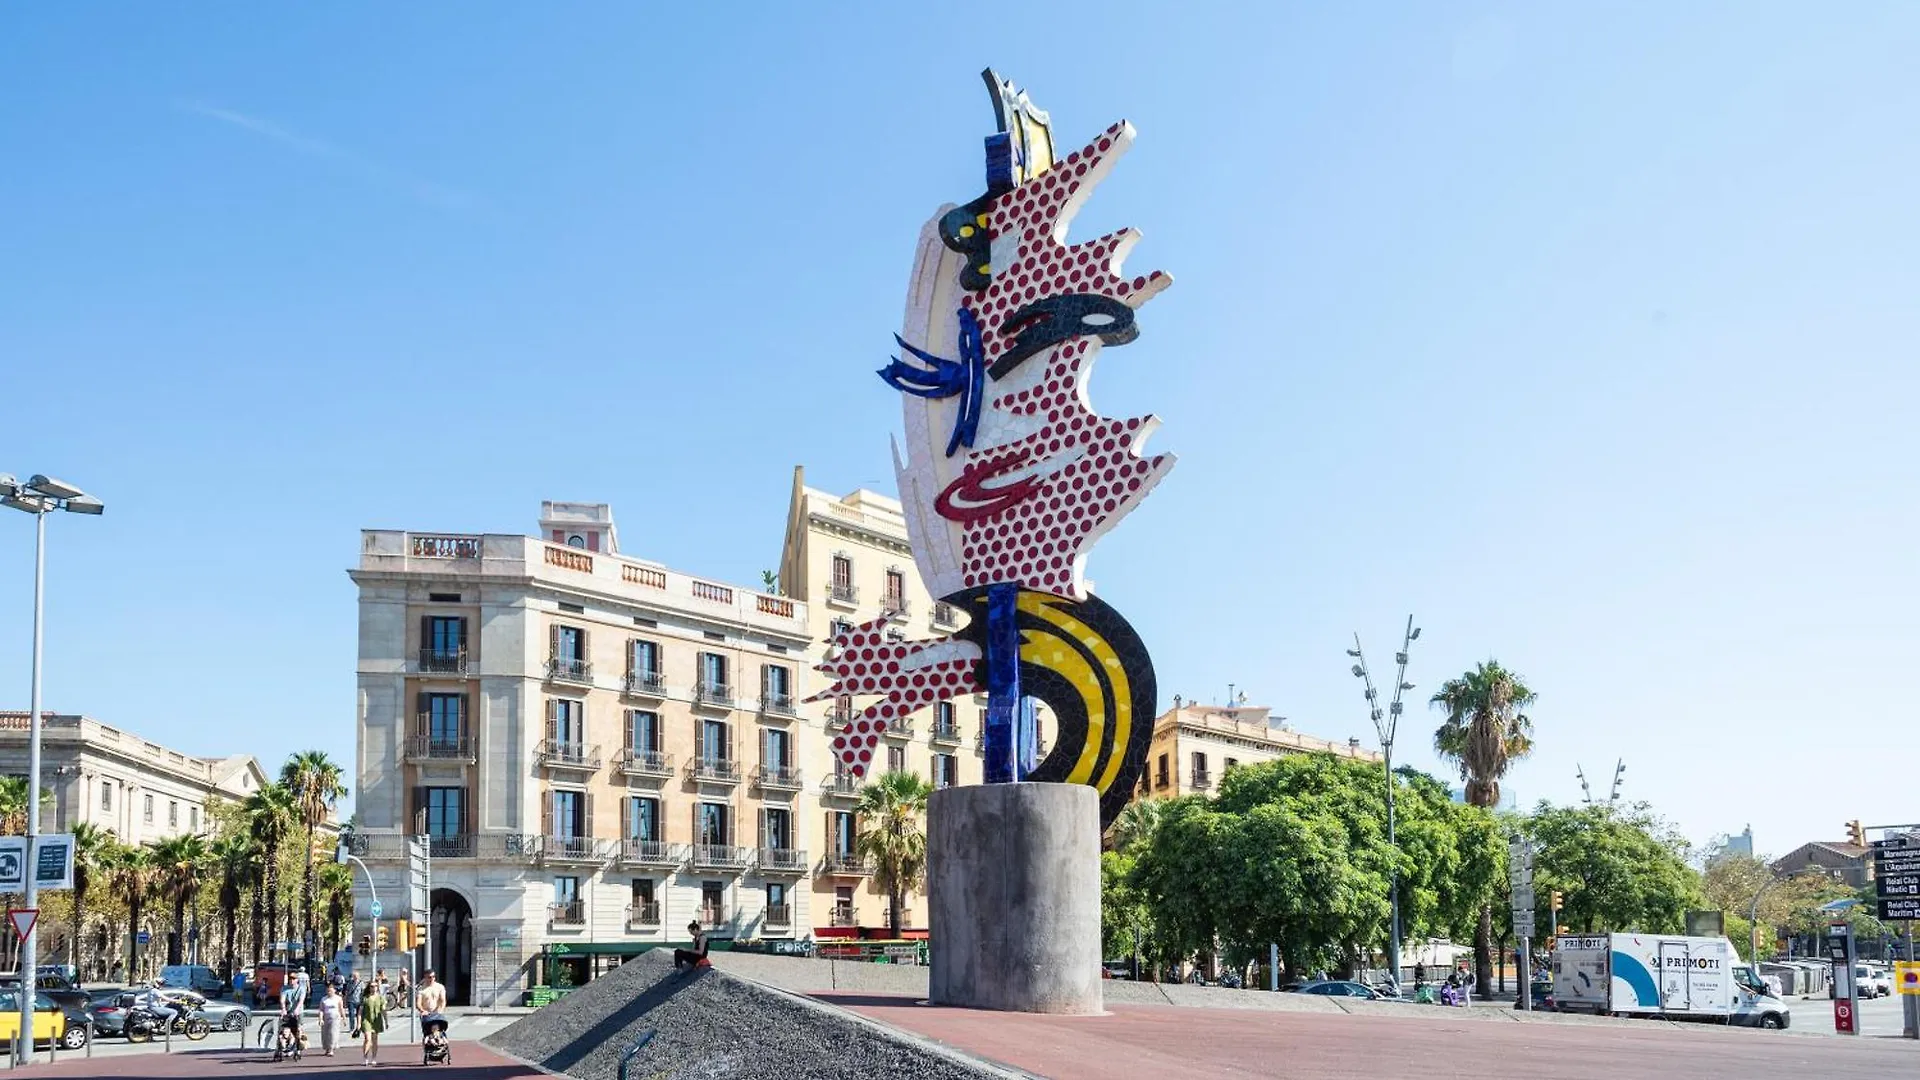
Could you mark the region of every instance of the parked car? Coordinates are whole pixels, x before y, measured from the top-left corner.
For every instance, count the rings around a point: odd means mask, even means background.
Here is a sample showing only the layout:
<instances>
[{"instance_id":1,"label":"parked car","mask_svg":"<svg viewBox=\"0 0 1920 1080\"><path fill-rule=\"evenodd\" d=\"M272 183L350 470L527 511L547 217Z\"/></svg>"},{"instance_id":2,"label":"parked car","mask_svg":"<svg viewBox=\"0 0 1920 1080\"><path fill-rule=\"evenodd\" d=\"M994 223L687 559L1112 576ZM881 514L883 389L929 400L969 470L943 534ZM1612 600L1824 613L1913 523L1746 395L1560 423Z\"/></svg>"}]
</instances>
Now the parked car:
<instances>
[{"instance_id":1,"label":"parked car","mask_svg":"<svg viewBox=\"0 0 1920 1080\"><path fill-rule=\"evenodd\" d=\"M35 1044L47 1044L59 1040L64 1046L70 1036L68 1015L61 1005L45 994L36 994L31 1034ZM20 1036L20 1008L18 980L12 989L0 989L0 1042L11 1043ZM85 1027L81 1026L78 1032L79 1041L72 1048L85 1047Z\"/></svg>"},{"instance_id":2,"label":"parked car","mask_svg":"<svg viewBox=\"0 0 1920 1080\"><path fill-rule=\"evenodd\" d=\"M1553 982L1551 974L1534 977L1531 983L1531 1002L1533 1010L1542 1011L1552 1011L1555 1007L1553 995ZM1517 999L1514 1008L1519 1011L1521 1005Z\"/></svg>"},{"instance_id":3,"label":"parked car","mask_svg":"<svg viewBox=\"0 0 1920 1080\"><path fill-rule=\"evenodd\" d=\"M117 987L100 989L92 991L89 1011L96 1036L120 1036L124 1034L126 1013L131 1004L132 990Z\"/></svg>"},{"instance_id":4,"label":"parked car","mask_svg":"<svg viewBox=\"0 0 1920 1080\"><path fill-rule=\"evenodd\" d=\"M1875 966L1857 965L1855 976L1858 995L1862 998L1873 998L1890 996L1894 990L1893 982L1884 970Z\"/></svg>"},{"instance_id":5,"label":"parked car","mask_svg":"<svg viewBox=\"0 0 1920 1080\"><path fill-rule=\"evenodd\" d=\"M83 1010L89 1003L90 995L70 982L61 974L42 973L36 979L38 992L48 996L65 1008L69 1006ZM0 975L0 990L18 990L21 982L17 973Z\"/></svg>"},{"instance_id":6,"label":"parked car","mask_svg":"<svg viewBox=\"0 0 1920 1080\"><path fill-rule=\"evenodd\" d=\"M213 969L204 965L181 964L162 966L159 976L167 987L190 990L208 997L218 997L230 989L230 984L221 979Z\"/></svg>"},{"instance_id":7,"label":"parked car","mask_svg":"<svg viewBox=\"0 0 1920 1080\"><path fill-rule=\"evenodd\" d=\"M246 1026L252 1014L244 1003L212 1001L200 994L190 991L174 991L170 989L163 990L163 996L178 1007L184 1008L188 1014L204 1020L215 1030L238 1031Z\"/></svg>"},{"instance_id":8,"label":"parked car","mask_svg":"<svg viewBox=\"0 0 1920 1080\"><path fill-rule=\"evenodd\" d=\"M1357 998L1367 1000L1396 1001L1401 999L1389 997L1359 982L1347 980L1324 980L1307 982L1298 985L1296 992L1311 995Z\"/></svg>"}]
</instances>

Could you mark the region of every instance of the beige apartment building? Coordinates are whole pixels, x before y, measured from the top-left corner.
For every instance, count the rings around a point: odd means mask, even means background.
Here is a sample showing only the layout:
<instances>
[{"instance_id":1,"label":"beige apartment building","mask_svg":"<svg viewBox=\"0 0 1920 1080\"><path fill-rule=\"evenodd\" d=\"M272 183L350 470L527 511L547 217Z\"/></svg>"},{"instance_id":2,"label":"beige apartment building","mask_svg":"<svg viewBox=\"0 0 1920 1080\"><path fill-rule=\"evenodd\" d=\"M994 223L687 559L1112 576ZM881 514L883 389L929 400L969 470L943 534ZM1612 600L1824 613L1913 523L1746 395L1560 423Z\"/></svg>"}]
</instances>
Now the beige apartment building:
<instances>
[{"instance_id":1,"label":"beige apartment building","mask_svg":"<svg viewBox=\"0 0 1920 1080\"><path fill-rule=\"evenodd\" d=\"M86 716L42 712L41 784L51 800L42 806L42 825L47 832L65 832L81 821L112 832L122 843L141 844L204 830L206 809L212 802L243 800L269 782L256 758L245 754L211 759L186 754ZM0 775L26 777L28 770L28 712L0 710Z\"/></svg>"},{"instance_id":2,"label":"beige apartment building","mask_svg":"<svg viewBox=\"0 0 1920 1080\"><path fill-rule=\"evenodd\" d=\"M914 564L901 504L895 499L863 488L840 497L805 486L803 469L796 468L779 571L782 591L804 604L809 665L819 662L837 625L855 625L885 616L890 633L909 639L945 636L960 628L966 616L929 596ZM859 825L852 811L861 785L839 769L829 748L833 726L856 706L851 700L804 705L801 768L813 782L820 809L807 820L809 843L826 856L819 873L809 879L810 903L827 916L815 937L882 936L887 923L887 898L873 885L870 867L852 853ZM968 698L933 706L885 732L885 758L875 760L877 769L913 771L938 787L982 782L981 736L984 698ZM926 905L916 896L907 897L902 929L921 936L927 921ZM811 673L810 687L822 685L819 675Z\"/></svg>"},{"instance_id":3,"label":"beige apartment building","mask_svg":"<svg viewBox=\"0 0 1920 1080\"><path fill-rule=\"evenodd\" d=\"M1176 697L1174 707L1156 718L1147 764L1138 789L1142 797L1167 798L1190 794L1211 794L1226 770L1236 765L1253 765L1272 761L1289 754L1320 752L1371 762L1384 762L1381 753L1361 746L1358 737L1339 741L1327 740L1292 730L1284 718L1272 716L1269 707L1239 705L1221 706L1186 704Z\"/></svg>"},{"instance_id":4,"label":"beige apartment building","mask_svg":"<svg viewBox=\"0 0 1920 1080\"><path fill-rule=\"evenodd\" d=\"M611 509L603 504L544 503L538 536L366 530L353 578L359 593L357 816L353 847L377 877L381 897L402 896L405 835L428 835L432 857L430 959L458 1003L515 1002L530 979L589 978L595 965L660 942L685 940L688 921L736 938L805 938L828 920L809 887L821 850L812 843L820 717L799 710L814 635L807 603L676 571L620 552Z\"/></svg>"}]
</instances>

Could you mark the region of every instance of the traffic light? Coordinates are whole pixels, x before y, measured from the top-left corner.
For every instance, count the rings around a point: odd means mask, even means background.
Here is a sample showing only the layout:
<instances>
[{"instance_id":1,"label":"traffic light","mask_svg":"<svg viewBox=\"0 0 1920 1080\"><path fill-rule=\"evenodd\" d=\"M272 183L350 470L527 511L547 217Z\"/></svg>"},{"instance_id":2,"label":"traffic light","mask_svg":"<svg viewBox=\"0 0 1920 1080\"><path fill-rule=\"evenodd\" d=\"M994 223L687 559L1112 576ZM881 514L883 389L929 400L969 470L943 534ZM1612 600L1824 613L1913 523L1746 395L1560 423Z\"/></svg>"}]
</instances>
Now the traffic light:
<instances>
[{"instance_id":1,"label":"traffic light","mask_svg":"<svg viewBox=\"0 0 1920 1080\"><path fill-rule=\"evenodd\" d=\"M1847 823L1849 840L1854 845L1860 847L1868 847L1864 829L1860 820L1856 819Z\"/></svg>"},{"instance_id":2,"label":"traffic light","mask_svg":"<svg viewBox=\"0 0 1920 1080\"><path fill-rule=\"evenodd\" d=\"M358 951L361 956L366 956L370 954L372 950L372 939L370 935L362 935L359 940Z\"/></svg>"},{"instance_id":3,"label":"traffic light","mask_svg":"<svg viewBox=\"0 0 1920 1080\"><path fill-rule=\"evenodd\" d=\"M396 920L393 926L393 937L398 951L403 952L411 951L412 946L410 940L411 924L403 920Z\"/></svg>"},{"instance_id":4,"label":"traffic light","mask_svg":"<svg viewBox=\"0 0 1920 1080\"><path fill-rule=\"evenodd\" d=\"M375 930L375 951L386 951L389 947L389 936L387 928L384 924L377 924Z\"/></svg>"},{"instance_id":5,"label":"traffic light","mask_svg":"<svg viewBox=\"0 0 1920 1080\"><path fill-rule=\"evenodd\" d=\"M1550 907L1553 912L1560 912L1563 908L1563 903L1564 899L1563 892L1559 890L1553 890L1550 895Z\"/></svg>"}]
</instances>

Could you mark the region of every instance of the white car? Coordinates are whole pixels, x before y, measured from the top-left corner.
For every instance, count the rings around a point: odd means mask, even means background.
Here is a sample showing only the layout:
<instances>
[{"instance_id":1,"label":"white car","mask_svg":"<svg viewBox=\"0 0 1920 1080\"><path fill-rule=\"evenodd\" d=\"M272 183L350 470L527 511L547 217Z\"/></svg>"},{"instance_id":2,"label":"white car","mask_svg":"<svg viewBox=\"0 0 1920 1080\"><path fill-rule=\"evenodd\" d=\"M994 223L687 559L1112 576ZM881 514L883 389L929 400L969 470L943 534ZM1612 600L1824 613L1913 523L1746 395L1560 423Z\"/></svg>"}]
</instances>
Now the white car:
<instances>
[{"instance_id":1,"label":"white car","mask_svg":"<svg viewBox=\"0 0 1920 1080\"><path fill-rule=\"evenodd\" d=\"M1855 975L1859 996L1863 998L1874 998L1890 996L1894 990L1892 980L1884 970L1866 965L1857 965Z\"/></svg>"}]
</instances>

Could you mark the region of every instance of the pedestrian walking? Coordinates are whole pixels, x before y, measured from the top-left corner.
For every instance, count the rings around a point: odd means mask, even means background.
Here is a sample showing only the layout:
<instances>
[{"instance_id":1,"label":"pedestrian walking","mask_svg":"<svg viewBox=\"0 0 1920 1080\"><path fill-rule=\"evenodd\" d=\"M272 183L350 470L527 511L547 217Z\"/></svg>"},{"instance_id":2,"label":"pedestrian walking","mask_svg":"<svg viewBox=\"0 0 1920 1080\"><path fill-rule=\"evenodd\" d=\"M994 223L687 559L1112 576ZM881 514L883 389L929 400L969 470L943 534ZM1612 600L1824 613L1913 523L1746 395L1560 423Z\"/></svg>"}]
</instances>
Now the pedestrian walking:
<instances>
[{"instance_id":1,"label":"pedestrian walking","mask_svg":"<svg viewBox=\"0 0 1920 1080\"><path fill-rule=\"evenodd\" d=\"M342 994L345 1004L347 1021L351 1037L358 1038L360 1034L359 1029L360 1000L362 984L356 971L349 971Z\"/></svg>"},{"instance_id":2,"label":"pedestrian walking","mask_svg":"<svg viewBox=\"0 0 1920 1080\"><path fill-rule=\"evenodd\" d=\"M370 982L363 992L360 1027L362 1034L363 1064L373 1066L378 1064L379 1038L387 1026L387 1004L385 996L379 989L376 983Z\"/></svg>"},{"instance_id":3,"label":"pedestrian walking","mask_svg":"<svg viewBox=\"0 0 1920 1080\"><path fill-rule=\"evenodd\" d=\"M325 1056L333 1057L345 1017L345 1003L337 986L329 982L318 1006L322 1047Z\"/></svg>"}]
</instances>

